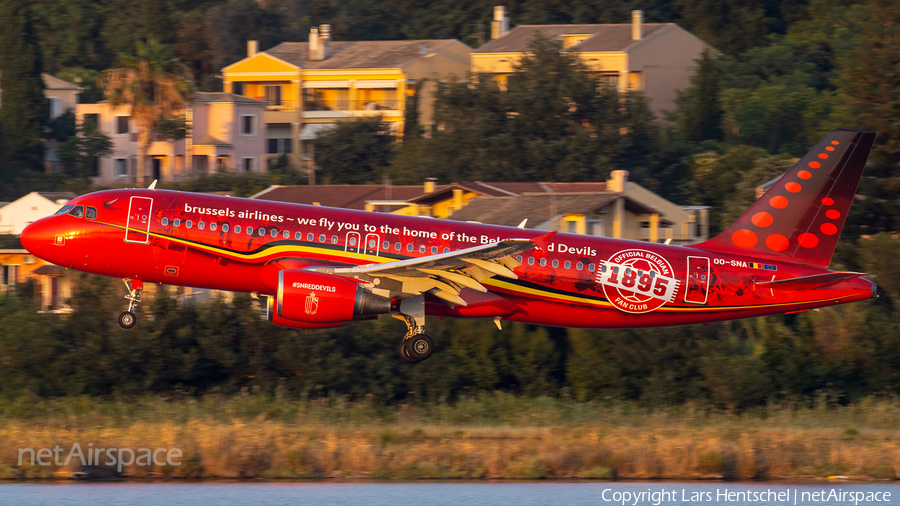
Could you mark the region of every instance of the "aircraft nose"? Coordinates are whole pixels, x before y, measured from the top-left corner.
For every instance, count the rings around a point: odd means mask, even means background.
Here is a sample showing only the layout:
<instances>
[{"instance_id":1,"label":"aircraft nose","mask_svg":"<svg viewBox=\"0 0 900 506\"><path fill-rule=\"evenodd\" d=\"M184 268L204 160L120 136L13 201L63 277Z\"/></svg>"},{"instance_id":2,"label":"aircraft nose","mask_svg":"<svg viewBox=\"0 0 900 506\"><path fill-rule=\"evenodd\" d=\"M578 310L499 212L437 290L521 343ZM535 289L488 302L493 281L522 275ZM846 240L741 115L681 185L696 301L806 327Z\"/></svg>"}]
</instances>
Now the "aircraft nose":
<instances>
[{"instance_id":1,"label":"aircraft nose","mask_svg":"<svg viewBox=\"0 0 900 506\"><path fill-rule=\"evenodd\" d=\"M54 233L46 219L41 219L26 226L20 235L20 241L23 247L34 255L41 256L42 250L46 250L52 243L54 239Z\"/></svg>"}]
</instances>

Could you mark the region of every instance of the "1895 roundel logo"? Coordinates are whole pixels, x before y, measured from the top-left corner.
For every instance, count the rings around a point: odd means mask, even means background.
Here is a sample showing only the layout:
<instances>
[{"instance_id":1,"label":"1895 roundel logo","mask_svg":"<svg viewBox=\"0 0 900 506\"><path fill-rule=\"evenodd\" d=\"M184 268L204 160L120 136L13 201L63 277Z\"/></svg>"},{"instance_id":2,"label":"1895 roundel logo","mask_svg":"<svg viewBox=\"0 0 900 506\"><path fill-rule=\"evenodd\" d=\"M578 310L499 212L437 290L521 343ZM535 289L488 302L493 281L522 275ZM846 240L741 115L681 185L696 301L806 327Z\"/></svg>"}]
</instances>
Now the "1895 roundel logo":
<instances>
[{"instance_id":1,"label":"1895 roundel logo","mask_svg":"<svg viewBox=\"0 0 900 506\"><path fill-rule=\"evenodd\" d=\"M666 303L674 301L680 283L674 276L673 269L666 259L650 251L634 249L628 249L614 254L606 261L601 261L597 270L596 281L601 284L608 300L619 310L630 313L645 313L657 309Z\"/></svg>"}]
</instances>

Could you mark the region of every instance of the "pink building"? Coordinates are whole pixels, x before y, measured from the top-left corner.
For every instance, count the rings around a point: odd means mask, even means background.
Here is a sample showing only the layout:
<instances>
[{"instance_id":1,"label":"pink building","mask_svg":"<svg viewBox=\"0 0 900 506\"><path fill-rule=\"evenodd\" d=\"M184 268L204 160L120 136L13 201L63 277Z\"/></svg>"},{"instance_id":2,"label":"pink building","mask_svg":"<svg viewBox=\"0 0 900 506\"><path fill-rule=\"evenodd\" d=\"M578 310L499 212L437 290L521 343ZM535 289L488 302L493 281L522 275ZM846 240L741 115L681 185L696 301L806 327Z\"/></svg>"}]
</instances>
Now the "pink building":
<instances>
[{"instance_id":1,"label":"pink building","mask_svg":"<svg viewBox=\"0 0 900 506\"><path fill-rule=\"evenodd\" d=\"M193 178L201 174L242 171L266 172L266 142L262 122L266 102L230 93L210 93L198 92L182 113L188 128L186 138L178 141L159 139L151 144L145 168L148 180L179 181ZM96 122L100 130L110 136L113 142L113 154L107 158L100 159L93 179L95 184L110 185L134 185L137 166L138 140L138 125L130 118L130 108L126 106L113 107L106 101L94 104L78 104L76 114L77 122Z\"/></svg>"}]
</instances>

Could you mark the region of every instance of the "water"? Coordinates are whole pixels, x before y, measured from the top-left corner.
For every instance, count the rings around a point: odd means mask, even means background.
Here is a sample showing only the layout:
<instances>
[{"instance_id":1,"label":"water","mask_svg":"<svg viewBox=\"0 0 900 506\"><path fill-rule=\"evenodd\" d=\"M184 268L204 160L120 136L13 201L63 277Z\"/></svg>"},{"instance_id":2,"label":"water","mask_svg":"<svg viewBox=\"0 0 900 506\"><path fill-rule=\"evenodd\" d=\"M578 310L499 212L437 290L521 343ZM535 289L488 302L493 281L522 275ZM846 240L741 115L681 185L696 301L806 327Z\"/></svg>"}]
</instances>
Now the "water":
<instances>
[{"instance_id":1,"label":"water","mask_svg":"<svg viewBox=\"0 0 900 506\"><path fill-rule=\"evenodd\" d=\"M525 506L554 505L577 506L588 505L675 506L725 504L738 506L757 505L864 505L897 504L900 500L900 485L892 483L864 484L827 483L799 485L775 483L670 483L544 482L336 483L206 483L200 484L136 483L114 484L79 483L51 484L0 484L0 505L94 506L99 505L144 506L242 506L246 505L287 506L323 505L346 506L403 506L407 505L450 506L508 505Z\"/></svg>"}]
</instances>

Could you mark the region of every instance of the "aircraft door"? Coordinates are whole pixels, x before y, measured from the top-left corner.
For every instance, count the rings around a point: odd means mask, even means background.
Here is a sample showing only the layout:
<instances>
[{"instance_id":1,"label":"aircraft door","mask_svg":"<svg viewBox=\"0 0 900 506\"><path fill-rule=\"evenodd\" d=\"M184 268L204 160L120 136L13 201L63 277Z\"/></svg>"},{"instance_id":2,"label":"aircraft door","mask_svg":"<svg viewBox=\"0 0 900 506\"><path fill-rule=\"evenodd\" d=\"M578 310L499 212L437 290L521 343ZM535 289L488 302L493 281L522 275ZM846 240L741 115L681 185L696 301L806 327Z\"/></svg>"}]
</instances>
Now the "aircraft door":
<instances>
[{"instance_id":1,"label":"aircraft door","mask_svg":"<svg viewBox=\"0 0 900 506\"><path fill-rule=\"evenodd\" d=\"M687 280L684 302L696 304L706 304L708 295L710 280L710 267L709 258L705 257L697 257L689 256L687 259Z\"/></svg>"},{"instance_id":2,"label":"aircraft door","mask_svg":"<svg viewBox=\"0 0 900 506\"><path fill-rule=\"evenodd\" d=\"M345 245L345 255L355 257L359 255L360 249L360 234L357 232L348 232L346 236Z\"/></svg>"},{"instance_id":3,"label":"aircraft door","mask_svg":"<svg viewBox=\"0 0 900 506\"><path fill-rule=\"evenodd\" d=\"M145 244L149 242L149 232L152 207L152 199L147 197L132 196L130 200L128 215L127 216L125 241L128 242Z\"/></svg>"},{"instance_id":4,"label":"aircraft door","mask_svg":"<svg viewBox=\"0 0 900 506\"><path fill-rule=\"evenodd\" d=\"M369 259L375 259L379 256L379 251L380 237L376 234L367 234L365 239L364 250L364 256Z\"/></svg>"}]
</instances>

